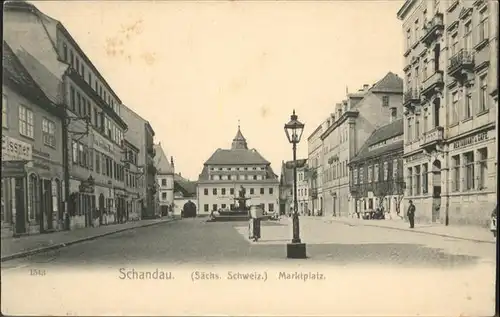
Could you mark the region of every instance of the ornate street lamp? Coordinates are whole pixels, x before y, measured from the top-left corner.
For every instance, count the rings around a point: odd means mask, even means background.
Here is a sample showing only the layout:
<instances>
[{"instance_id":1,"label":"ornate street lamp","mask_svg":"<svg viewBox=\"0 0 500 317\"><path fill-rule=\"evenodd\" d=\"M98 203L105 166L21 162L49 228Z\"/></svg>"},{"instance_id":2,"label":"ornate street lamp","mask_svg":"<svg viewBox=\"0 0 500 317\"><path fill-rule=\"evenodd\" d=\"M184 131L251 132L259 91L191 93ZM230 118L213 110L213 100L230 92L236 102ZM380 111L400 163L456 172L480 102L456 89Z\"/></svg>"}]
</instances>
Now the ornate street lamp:
<instances>
[{"instance_id":1,"label":"ornate street lamp","mask_svg":"<svg viewBox=\"0 0 500 317\"><path fill-rule=\"evenodd\" d=\"M293 182L294 202L293 225L293 237L292 242L287 244L287 258L306 258L306 244L301 242L299 224L297 196L297 171L296 148L297 145L300 141L304 128L304 124L299 121L294 109L291 116L291 120L284 126L285 132L289 141L293 146L293 173L294 177Z\"/></svg>"}]
</instances>

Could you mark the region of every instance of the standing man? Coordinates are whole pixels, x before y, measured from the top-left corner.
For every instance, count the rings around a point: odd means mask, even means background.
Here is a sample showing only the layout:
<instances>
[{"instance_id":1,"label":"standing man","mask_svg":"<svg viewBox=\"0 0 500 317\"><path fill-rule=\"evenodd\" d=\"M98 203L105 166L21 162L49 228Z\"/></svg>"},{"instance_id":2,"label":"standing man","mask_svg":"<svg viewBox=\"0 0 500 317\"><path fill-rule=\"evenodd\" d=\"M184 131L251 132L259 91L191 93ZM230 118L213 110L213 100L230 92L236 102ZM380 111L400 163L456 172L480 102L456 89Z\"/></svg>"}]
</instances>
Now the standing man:
<instances>
[{"instance_id":1,"label":"standing man","mask_svg":"<svg viewBox=\"0 0 500 317\"><path fill-rule=\"evenodd\" d=\"M411 199L409 202L410 203L407 214L410 224L410 228L414 228L414 224L415 210L416 209Z\"/></svg>"}]
</instances>

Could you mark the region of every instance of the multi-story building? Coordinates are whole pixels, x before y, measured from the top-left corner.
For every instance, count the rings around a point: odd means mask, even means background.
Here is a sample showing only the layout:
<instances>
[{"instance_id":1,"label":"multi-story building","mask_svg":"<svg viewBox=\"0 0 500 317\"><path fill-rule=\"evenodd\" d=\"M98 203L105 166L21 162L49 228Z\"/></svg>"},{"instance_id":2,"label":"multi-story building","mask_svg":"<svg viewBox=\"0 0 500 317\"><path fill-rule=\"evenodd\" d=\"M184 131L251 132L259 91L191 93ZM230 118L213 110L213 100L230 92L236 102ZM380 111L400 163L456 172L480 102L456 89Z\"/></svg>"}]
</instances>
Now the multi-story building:
<instances>
[{"instance_id":1,"label":"multi-story building","mask_svg":"<svg viewBox=\"0 0 500 317\"><path fill-rule=\"evenodd\" d=\"M1 217L2 237L7 236L46 232L63 228L62 191L62 182L64 177L62 165L63 144L62 140L64 112L62 108L52 102L39 87L8 44L4 40L2 60L3 64L2 103L2 162L1 185Z\"/></svg>"},{"instance_id":2,"label":"multi-story building","mask_svg":"<svg viewBox=\"0 0 500 317\"><path fill-rule=\"evenodd\" d=\"M139 220L140 218L142 205L141 202L141 196L143 189L139 182L141 176L141 171L138 166L138 159L140 151L139 148L126 139L124 139L124 149L122 161L124 165L125 181L125 188L127 192L128 199L126 202L126 220Z\"/></svg>"},{"instance_id":3,"label":"multi-story building","mask_svg":"<svg viewBox=\"0 0 500 317\"><path fill-rule=\"evenodd\" d=\"M403 216L401 205L404 195L404 182L402 161L403 149L403 119L398 119L390 124L380 127L369 137L356 156L350 160L349 164L350 174L350 190L355 209L353 215L358 215L362 212L378 208L383 207L384 211L395 218L398 215Z\"/></svg>"},{"instance_id":4,"label":"multi-story building","mask_svg":"<svg viewBox=\"0 0 500 317\"><path fill-rule=\"evenodd\" d=\"M58 21L42 13L31 4L23 1L6 2L4 13L5 40L13 48L23 64L30 64L28 71L52 102L66 109L63 164L67 166L65 178L65 195L72 227L93 226L97 217L100 223L124 221L123 214L118 215L116 210L124 210L126 195L124 187L124 170L121 162L123 133L128 127L120 116L120 99L63 25Z\"/></svg>"},{"instance_id":5,"label":"multi-story building","mask_svg":"<svg viewBox=\"0 0 500 317\"><path fill-rule=\"evenodd\" d=\"M293 168L294 166L294 161L283 162L282 163L279 189L280 193L280 214L288 214L294 211L294 172ZM308 169L306 168L307 160L305 159L297 159L296 163L297 171L297 190L298 212L301 213L304 208L305 196L300 194L299 185L301 182L299 180L299 176L301 172L303 173ZM302 182L302 189L306 188L307 185ZM302 210L301 207L301 201L302 203Z\"/></svg>"},{"instance_id":6,"label":"multi-story building","mask_svg":"<svg viewBox=\"0 0 500 317\"><path fill-rule=\"evenodd\" d=\"M316 214L321 214L323 206L322 176L323 158L322 144L321 135L323 131L323 127L324 123L320 124L308 138L308 164L310 173L309 182L309 205L312 211Z\"/></svg>"},{"instance_id":7,"label":"multi-story building","mask_svg":"<svg viewBox=\"0 0 500 317\"><path fill-rule=\"evenodd\" d=\"M498 80L497 71L498 45L498 2L482 0L472 1L437 1L407 0L398 13L398 18L403 21L403 30L406 34L405 57L405 143L404 154L405 162L406 196L405 203L411 199L417 207L416 217L418 221L464 224L487 225L491 211L496 203L496 146L497 92ZM430 174L428 188L423 188L422 177Z\"/></svg>"},{"instance_id":8,"label":"multi-story building","mask_svg":"<svg viewBox=\"0 0 500 317\"><path fill-rule=\"evenodd\" d=\"M390 71L380 80L371 86L365 84L358 92L347 95L347 99L336 105L335 110L328 119L321 136L323 151L323 183L324 215L345 216L355 211L354 201L350 198L349 181L349 170L347 164L359 151L362 146L374 130L401 117L402 113L402 102L403 80Z\"/></svg>"},{"instance_id":9,"label":"multi-story building","mask_svg":"<svg viewBox=\"0 0 500 317\"><path fill-rule=\"evenodd\" d=\"M279 182L278 177L274 173L269 162L263 157L259 153L256 149L249 149L246 141L239 128L230 149L217 149L205 163L202 171L199 177L197 189L198 205L200 213L206 214L221 209L231 209L238 206L235 200L242 186L244 188L246 197L249 198L246 205L262 205L265 212L272 212L277 211L279 194Z\"/></svg>"},{"instance_id":10,"label":"multi-story building","mask_svg":"<svg viewBox=\"0 0 500 317\"><path fill-rule=\"evenodd\" d=\"M161 215L167 215L168 213L173 211L174 199L174 176L175 172L173 159L172 155L169 161L162 147L160 142L154 146L156 154L155 159L156 175L156 179L159 191L158 192L159 197L160 211Z\"/></svg>"},{"instance_id":11,"label":"multi-story building","mask_svg":"<svg viewBox=\"0 0 500 317\"><path fill-rule=\"evenodd\" d=\"M311 210L309 204L309 187L310 171L308 166L307 159L302 160L306 162L301 167L297 167L297 196L298 210L301 215L306 215L310 214Z\"/></svg>"},{"instance_id":12,"label":"multi-story building","mask_svg":"<svg viewBox=\"0 0 500 317\"><path fill-rule=\"evenodd\" d=\"M139 115L129 107L122 105L121 110L121 114L129 128L125 133L125 137L139 148L139 154L137 160L138 167L137 182L140 189L139 197L140 211L139 213L140 217L150 218L155 217L156 213L156 180L156 174L154 166L154 159L155 155L154 144L154 131L149 122Z\"/></svg>"}]
</instances>

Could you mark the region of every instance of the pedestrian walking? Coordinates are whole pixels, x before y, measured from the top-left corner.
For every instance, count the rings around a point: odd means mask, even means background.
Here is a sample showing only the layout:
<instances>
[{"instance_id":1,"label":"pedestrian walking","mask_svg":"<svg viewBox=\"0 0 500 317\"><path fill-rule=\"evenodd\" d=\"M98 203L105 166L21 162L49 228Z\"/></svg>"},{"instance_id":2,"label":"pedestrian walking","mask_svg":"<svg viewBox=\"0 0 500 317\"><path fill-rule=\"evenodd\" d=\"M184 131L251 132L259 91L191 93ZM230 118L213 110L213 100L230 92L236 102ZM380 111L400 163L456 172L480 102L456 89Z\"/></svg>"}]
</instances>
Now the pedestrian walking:
<instances>
[{"instance_id":1,"label":"pedestrian walking","mask_svg":"<svg viewBox=\"0 0 500 317\"><path fill-rule=\"evenodd\" d=\"M410 204L408 208L408 212L407 213L410 225L410 228L414 228L414 222L415 212L416 208L411 199L409 202L409 204Z\"/></svg>"}]
</instances>

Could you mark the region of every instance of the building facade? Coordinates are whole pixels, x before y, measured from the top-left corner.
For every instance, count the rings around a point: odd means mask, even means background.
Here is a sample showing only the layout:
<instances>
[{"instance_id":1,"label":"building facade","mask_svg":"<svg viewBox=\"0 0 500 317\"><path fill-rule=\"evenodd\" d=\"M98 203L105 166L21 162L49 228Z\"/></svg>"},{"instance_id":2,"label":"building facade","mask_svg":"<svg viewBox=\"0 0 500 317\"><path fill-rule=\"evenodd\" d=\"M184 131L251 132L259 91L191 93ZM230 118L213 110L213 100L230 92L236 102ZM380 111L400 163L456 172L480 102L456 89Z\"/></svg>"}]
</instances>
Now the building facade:
<instances>
[{"instance_id":1,"label":"building facade","mask_svg":"<svg viewBox=\"0 0 500 317\"><path fill-rule=\"evenodd\" d=\"M406 204L411 198L417 207L416 221L450 224L466 224L486 226L497 199L496 190L497 105L498 13L498 1L430 1L408 0L398 12L398 18L402 21L406 39L405 46L405 147L404 151L406 188ZM423 188L422 177L431 171L428 188Z\"/></svg>"},{"instance_id":2,"label":"building facade","mask_svg":"<svg viewBox=\"0 0 500 317\"><path fill-rule=\"evenodd\" d=\"M372 211L381 208L392 218L403 217L402 204L405 183L403 175L403 166L402 162L403 150L403 119L399 119L389 124L381 127L373 132L373 133L367 140L359 152L349 163L350 175L350 192L355 206L353 216L359 216L362 212L370 210Z\"/></svg>"},{"instance_id":3,"label":"building facade","mask_svg":"<svg viewBox=\"0 0 500 317\"><path fill-rule=\"evenodd\" d=\"M141 216L142 204L141 196L143 189L139 181L142 175L138 165L138 159L140 152L139 148L128 140L124 138L124 149L122 161L124 165L125 181L125 188L127 192L126 210L125 212L127 221L140 220Z\"/></svg>"},{"instance_id":4,"label":"building facade","mask_svg":"<svg viewBox=\"0 0 500 317\"><path fill-rule=\"evenodd\" d=\"M22 63L30 65L29 72L45 93L54 103L66 109L63 143L64 148L62 161L65 166L65 188L66 206L71 222L71 227L89 227L95 225L97 217L100 224L121 222L125 220L122 212L125 208L126 193L124 182L124 170L122 162L122 141L127 125L120 116L121 101L116 94L70 34L60 22L42 13L31 4L24 2L9 2L5 4L4 23L8 30L5 34L8 43L19 56Z\"/></svg>"},{"instance_id":5,"label":"building facade","mask_svg":"<svg viewBox=\"0 0 500 317\"><path fill-rule=\"evenodd\" d=\"M304 159L305 163L303 166L297 168L297 196L298 210L301 215L309 215L312 211L309 204L309 197L310 175L310 171L308 166L307 159Z\"/></svg>"},{"instance_id":6,"label":"building facade","mask_svg":"<svg viewBox=\"0 0 500 317\"><path fill-rule=\"evenodd\" d=\"M143 118L129 107L123 104L121 110L121 114L129 128L125 133L125 138L139 148L139 154L137 160L138 167L137 182L140 189L139 196L140 210L139 217L155 217L156 213L156 185L156 173L154 168L154 159L155 155L154 144L154 131L148 121ZM153 161L153 165L149 164Z\"/></svg>"},{"instance_id":7,"label":"building facade","mask_svg":"<svg viewBox=\"0 0 500 317\"><path fill-rule=\"evenodd\" d=\"M353 213L355 209L354 201L351 199L349 185L350 176L349 175L348 162L357 155L360 149L374 130L401 117L402 113L402 102L403 80L390 71L380 80L371 86L365 84L363 88L354 93L348 94L346 100L336 104L334 113L328 118L324 131L321 135L323 154L323 181L324 215L345 216Z\"/></svg>"},{"instance_id":8,"label":"building facade","mask_svg":"<svg viewBox=\"0 0 500 317\"><path fill-rule=\"evenodd\" d=\"M174 203L174 177L175 171L174 166L173 157L170 158L170 163L160 143L159 143L154 146L156 155L155 156L156 177L156 181L158 186L158 190L160 210L161 215L167 215L168 213L173 211Z\"/></svg>"},{"instance_id":9,"label":"building facade","mask_svg":"<svg viewBox=\"0 0 500 317\"><path fill-rule=\"evenodd\" d=\"M293 169L294 165L293 161L282 162L280 182L280 214L288 214L294 212L294 171ZM308 195L309 189L308 190L309 184L308 179L309 171L307 167L307 159L297 159L297 196L298 210L299 214L304 214L305 209L307 211L309 207Z\"/></svg>"},{"instance_id":10,"label":"building facade","mask_svg":"<svg viewBox=\"0 0 500 317\"><path fill-rule=\"evenodd\" d=\"M1 219L2 237L7 236L55 231L63 229L63 192L62 188L64 178L62 162L63 144L63 129L64 111L50 100L39 87L8 44L4 40L3 45L2 124L2 164L1 187Z\"/></svg>"},{"instance_id":11,"label":"building facade","mask_svg":"<svg viewBox=\"0 0 500 317\"><path fill-rule=\"evenodd\" d=\"M323 123L318 126L308 138L308 164L310 172L309 185L309 206L315 214L322 214L323 204L322 176L323 168L323 156L321 135L323 131Z\"/></svg>"},{"instance_id":12,"label":"building facade","mask_svg":"<svg viewBox=\"0 0 500 317\"><path fill-rule=\"evenodd\" d=\"M237 202L235 199L243 186L246 197L248 197L247 206L254 205L259 205L263 206L265 212L273 212L278 211L279 195L279 182L278 178L274 173L269 162L259 154L257 150L248 148L246 140L239 127L230 149L217 149L205 163L197 184L197 191L199 214L208 214L212 211L216 211L220 209L232 209L237 207Z\"/></svg>"}]
</instances>

